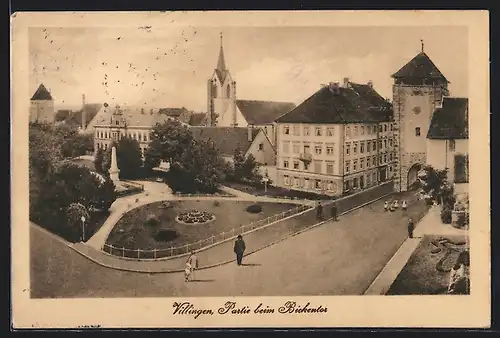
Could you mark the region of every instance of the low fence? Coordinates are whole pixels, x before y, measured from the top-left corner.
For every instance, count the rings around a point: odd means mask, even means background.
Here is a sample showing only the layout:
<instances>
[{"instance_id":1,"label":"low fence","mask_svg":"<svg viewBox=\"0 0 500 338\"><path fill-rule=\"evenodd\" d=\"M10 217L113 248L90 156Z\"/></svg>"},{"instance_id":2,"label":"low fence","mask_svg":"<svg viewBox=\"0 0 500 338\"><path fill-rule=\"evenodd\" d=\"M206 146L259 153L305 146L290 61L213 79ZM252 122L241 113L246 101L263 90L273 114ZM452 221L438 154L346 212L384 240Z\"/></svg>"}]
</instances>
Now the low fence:
<instances>
[{"instance_id":1,"label":"low fence","mask_svg":"<svg viewBox=\"0 0 500 338\"><path fill-rule=\"evenodd\" d=\"M126 259L143 260L152 260L172 258L188 254L193 250L197 251L211 247L233 239L237 236L245 234L256 229L262 228L270 224L301 213L308 210L313 210L314 202L308 201L307 203L286 211L249 224L234 228L230 230L193 243L186 244L182 246L163 249L129 249L122 247L118 247L105 243L102 249L103 252Z\"/></svg>"},{"instance_id":2,"label":"low fence","mask_svg":"<svg viewBox=\"0 0 500 338\"><path fill-rule=\"evenodd\" d=\"M120 198L132 195L138 194L144 191L144 185L129 181L125 180L121 180L123 183L127 185L127 189L122 191L117 192L117 198Z\"/></svg>"},{"instance_id":3,"label":"low fence","mask_svg":"<svg viewBox=\"0 0 500 338\"><path fill-rule=\"evenodd\" d=\"M174 196L181 197L224 197L235 197L234 195L229 193L223 192L216 192L218 193L210 194L203 194L179 193L175 193Z\"/></svg>"}]
</instances>

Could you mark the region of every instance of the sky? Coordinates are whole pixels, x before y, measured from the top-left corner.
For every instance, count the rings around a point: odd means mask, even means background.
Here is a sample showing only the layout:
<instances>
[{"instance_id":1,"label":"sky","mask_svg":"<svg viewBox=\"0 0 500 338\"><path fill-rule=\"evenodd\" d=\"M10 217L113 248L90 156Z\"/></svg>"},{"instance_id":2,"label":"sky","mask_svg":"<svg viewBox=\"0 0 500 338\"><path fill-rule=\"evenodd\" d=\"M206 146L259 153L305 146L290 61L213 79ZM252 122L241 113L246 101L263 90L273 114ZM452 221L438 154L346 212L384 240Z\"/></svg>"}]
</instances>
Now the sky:
<instances>
[{"instance_id":1,"label":"sky","mask_svg":"<svg viewBox=\"0 0 500 338\"><path fill-rule=\"evenodd\" d=\"M55 101L56 108L79 108L84 93L87 103L102 103L151 107L183 107L197 111L206 111L207 82L216 67L220 46L220 33L222 32L226 65L237 84L237 99L282 101L300 103L328 82L341 82L344 77L359 83L373 81L374 87L383 97L392 98L392 82L391 75L421 51L421 38L424 42L424 50L450 82L451 96L468 96L468 61L467 26L387 27L292 27L195 27L191 26L135 27L29 28L30 89L33 94L41 82L49 89Z\"/></svg>"}]
</instances>

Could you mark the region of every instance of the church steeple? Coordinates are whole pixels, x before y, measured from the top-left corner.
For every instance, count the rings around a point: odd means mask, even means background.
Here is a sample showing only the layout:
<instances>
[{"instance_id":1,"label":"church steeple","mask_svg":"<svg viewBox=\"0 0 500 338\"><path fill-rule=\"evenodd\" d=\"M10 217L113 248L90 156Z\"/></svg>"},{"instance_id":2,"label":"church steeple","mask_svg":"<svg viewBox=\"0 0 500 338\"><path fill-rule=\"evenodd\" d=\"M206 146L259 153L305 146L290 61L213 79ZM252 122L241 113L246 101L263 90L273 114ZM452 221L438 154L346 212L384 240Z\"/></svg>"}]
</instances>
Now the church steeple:
<instances>
[{"instance_id":1,"label":"church steeple","mask_svg":"<svg viewBox=\"0 0 500 338\"><path fill-rule=\"evenodd\" d=\"M223 46L222 35L222 31L220 34L220 49L218 61L216 69L220 71L226 71L226 67L224 55Z\"/></svg>"}]
</instances>

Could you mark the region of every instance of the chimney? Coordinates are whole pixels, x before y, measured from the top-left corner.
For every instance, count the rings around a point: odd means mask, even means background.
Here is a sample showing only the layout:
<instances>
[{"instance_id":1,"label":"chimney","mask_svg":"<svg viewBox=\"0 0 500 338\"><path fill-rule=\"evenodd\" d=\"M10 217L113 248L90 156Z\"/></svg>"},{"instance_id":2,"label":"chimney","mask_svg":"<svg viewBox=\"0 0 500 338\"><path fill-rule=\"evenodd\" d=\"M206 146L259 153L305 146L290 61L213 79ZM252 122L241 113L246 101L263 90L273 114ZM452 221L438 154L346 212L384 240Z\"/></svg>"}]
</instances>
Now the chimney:
<instances>
[{"instance_id":1,"label":"chimney","mask_svg":"<svg viewBox=\"0 0 500 338\"><path fill-rule=\"evenodd\" d=\"M153 109L150 109L150 115L153 115Z\"/></svg>"},{"instance_id":2,"label":"chimney","mask_svg":"<svg viewBox=\"0 0 500 338\"><path fill-rule=\"evenodd\" d=\"M251 142L252 142L252 127L253 126L249 125L247 127L247 133L248 141Z\"/></svg>"},{"instance_id":3,"label":"chimney","mask_svg":"<svg viewBox=\"0 0 500 338\"><path fill-rule=\"evenodd\" d=\"M340 93L339 88L339 83L337 82L330 82L328 86L330 91L335 94L339 94Z\"/></svg>"},{"instance_id":4,"label":"chimney","mask_svg":"<svg viewBox=\"0 0 500 338\"><path fill-rule=\"evenodd\" d=\"M344 88L348 88L349 84L349 79L348 77L344 77L343 80L343 86Z\"/></svg>"},{"instance_id":5,"label":"chimney","mask_svg":"<svg viewBox=\"0 0 500 338\"><path fill-rule=\"evenodd\" d=\"M370 88L373 88L373 83L370 79L367 84Z\"/></svg>"},{"instance_id":6,"label":"chimney","mask_svg":"<svg viewBox=\"0 0 500 338\"><path fill-rule=\"evenodd\" d=\"M81 129L82 127L82 132L85 131L86 125L86 109L85 94L82 94L82 124Z\"/></svg>"},{"instance_id":7,"label":"chimney","mask_svg":"<svg viewBox=\"0 0 500 338\"><path fill-rule=\"evenodd\" d=\"M141 108L141 112L140 110L141 114L144 114L144 108Z\"/></svg>"}]
</instances>

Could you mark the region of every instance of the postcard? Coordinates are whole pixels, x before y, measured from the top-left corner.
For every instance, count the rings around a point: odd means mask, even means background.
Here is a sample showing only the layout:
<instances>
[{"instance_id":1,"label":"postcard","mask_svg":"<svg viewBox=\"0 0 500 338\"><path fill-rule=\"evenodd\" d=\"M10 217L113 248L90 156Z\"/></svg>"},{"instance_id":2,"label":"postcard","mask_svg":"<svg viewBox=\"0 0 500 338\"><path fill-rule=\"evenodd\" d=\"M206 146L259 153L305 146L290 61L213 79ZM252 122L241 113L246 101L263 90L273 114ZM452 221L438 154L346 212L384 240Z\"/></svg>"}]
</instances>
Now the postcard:
<instances>
[{"instance_id":1,"label":"postcard","mask_svg":"<svg viewBox=\"0 0 500 338\"><path fill-rule=\"evenodd\" d=\"M388 327L486 328L490 326L489 65L488 11L448 11L53 12L18 12L11 15L12 39L12 300L13 328L83 328Z\"/></svg>"}]
</instances>

